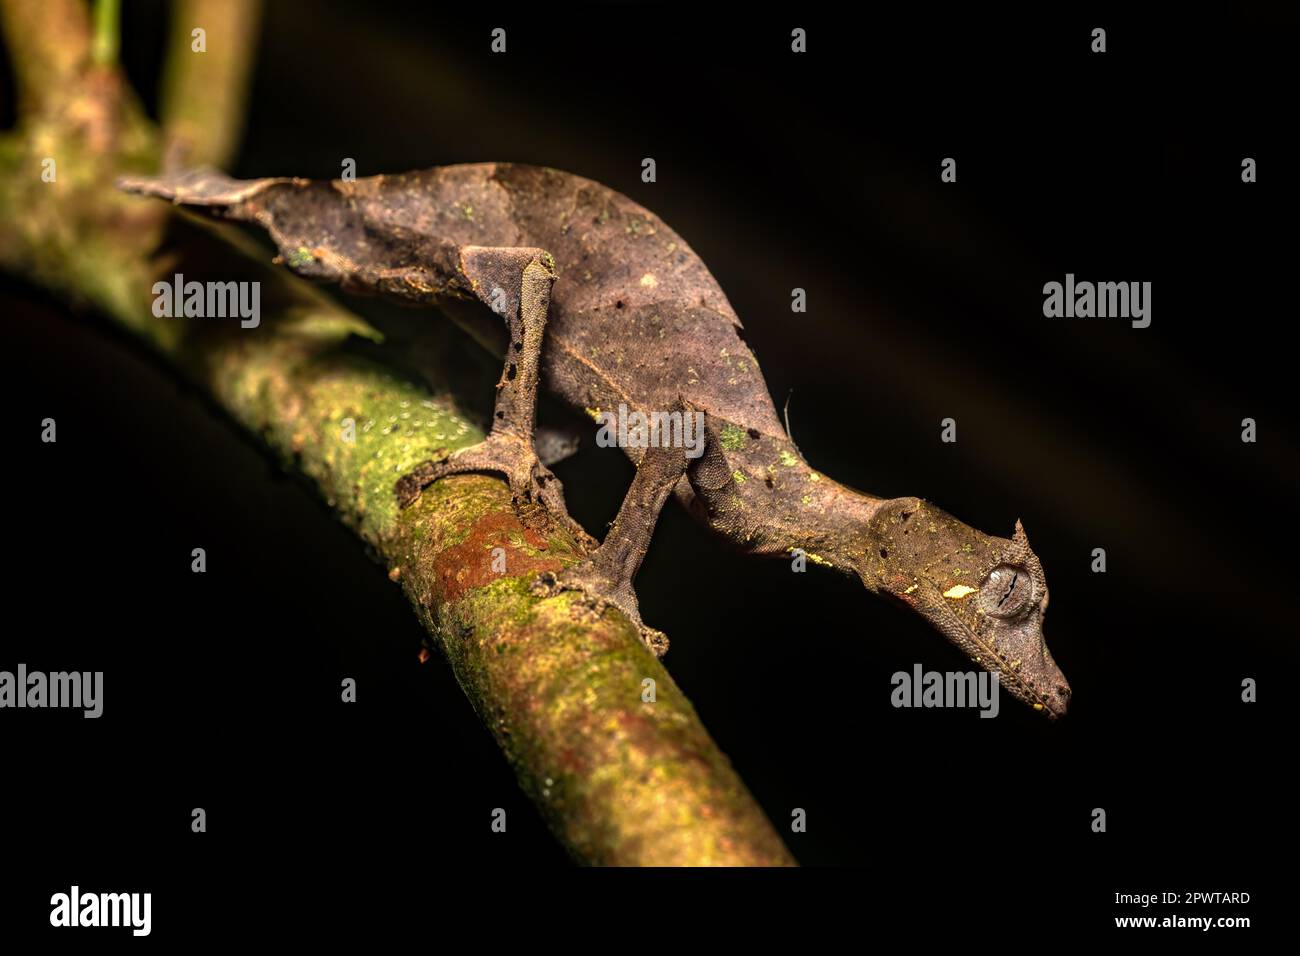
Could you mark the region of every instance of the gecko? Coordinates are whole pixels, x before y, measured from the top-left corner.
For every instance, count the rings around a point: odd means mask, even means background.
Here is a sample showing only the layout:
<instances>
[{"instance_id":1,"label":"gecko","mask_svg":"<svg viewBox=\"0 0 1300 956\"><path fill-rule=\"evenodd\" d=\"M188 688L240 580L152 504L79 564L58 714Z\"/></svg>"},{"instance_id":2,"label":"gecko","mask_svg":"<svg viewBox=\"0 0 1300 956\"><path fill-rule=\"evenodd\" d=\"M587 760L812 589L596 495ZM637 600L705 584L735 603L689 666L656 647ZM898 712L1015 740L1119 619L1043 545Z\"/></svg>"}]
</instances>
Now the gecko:
<instances>
[{"instance_id":1,"label":"gecko","mask_svg":"<svg viewBox=\"0 0 1300 956\"><path fill-rule=\"evenodd\" d=\"M504 474L520 512L541 512L573 533L583 560L534 582L538 594L581 590L597 610L612 605L627 615L656 656L667 650L665 635L643 623L633 584L661 511L670 496L707 527L746 554L803 558L855 577L867 591L890 598L920 615L979 667L998 673L1002 688L1052 720L1066 713L1072 690L1046 645L1042 626L1050 597L1043 569L1019 519L1010 538L986 535L919 497L880 498L851 489L809 466L782 426L738 317L714 277L682 238L651 211L600 183L559 170L518 164L476 163L337 181L278 178L237 180L211 169L118 180L124 190L163 199L216 218L254 223L269 232L283 262L297 275L415 306L435 306L504 360L490 428L483 442L418 466L395 483L394 495L407 508L432 481L461 472ZM538 387L593 417L620 404L643 413L704 412L704 453L689 459L681 447L624 447L637 472L603 541L597 542L567 513L561 483L539 457L534 444Z\"/></svg>"}]
</instances>

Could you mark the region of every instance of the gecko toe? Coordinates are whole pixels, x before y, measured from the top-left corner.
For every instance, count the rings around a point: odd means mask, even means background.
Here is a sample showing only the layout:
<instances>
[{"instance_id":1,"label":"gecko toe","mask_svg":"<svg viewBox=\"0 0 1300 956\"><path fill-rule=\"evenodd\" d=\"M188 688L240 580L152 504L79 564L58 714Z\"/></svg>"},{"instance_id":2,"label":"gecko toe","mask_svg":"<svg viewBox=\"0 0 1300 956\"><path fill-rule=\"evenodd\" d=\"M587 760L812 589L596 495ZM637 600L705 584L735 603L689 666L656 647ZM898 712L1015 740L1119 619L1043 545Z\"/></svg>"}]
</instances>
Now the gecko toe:
<instances>
[{"instance_id":1,"label":"gecko toe","mask_svg":"<svg viewBox=\"0 0 1300 956\"><path fill-rule=\"evenodd\" d=\"M534 594L545 597L554 596L564 591L576 591L581 593L583 606L598 617L609 607L616 608L635 626L642 641L656 657L662 657L668 648L669 640L663 632L647 626L642 620L636 596L629 583L618 580L606 572L597 558L588 558L558 572L546 572L535 579L531 587Z\"/></svg>"}]
</instances>

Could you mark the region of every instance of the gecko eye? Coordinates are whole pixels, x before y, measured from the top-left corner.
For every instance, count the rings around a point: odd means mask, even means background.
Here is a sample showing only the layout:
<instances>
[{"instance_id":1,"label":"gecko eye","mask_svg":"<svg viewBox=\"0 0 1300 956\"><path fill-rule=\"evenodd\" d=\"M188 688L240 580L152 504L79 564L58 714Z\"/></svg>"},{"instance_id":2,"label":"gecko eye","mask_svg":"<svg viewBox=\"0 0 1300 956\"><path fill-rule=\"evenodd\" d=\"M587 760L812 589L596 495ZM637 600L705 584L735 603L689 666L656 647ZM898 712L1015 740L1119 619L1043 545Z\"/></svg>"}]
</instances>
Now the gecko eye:
<instances>
[{"instance_id":1,"label":"gecko eye","mask_svg":"<svg viewBox=\"0 0 1300 956\"><path fill-rule=\"evenodd\" d=\"M1009 618L1017 616L1029 606L1033 598L1033 579L1026 569L1011 565L1000 565L991 571L982 586L980 594L980 605L985 613L998 618Z\"/></svg>"}]
</instances>

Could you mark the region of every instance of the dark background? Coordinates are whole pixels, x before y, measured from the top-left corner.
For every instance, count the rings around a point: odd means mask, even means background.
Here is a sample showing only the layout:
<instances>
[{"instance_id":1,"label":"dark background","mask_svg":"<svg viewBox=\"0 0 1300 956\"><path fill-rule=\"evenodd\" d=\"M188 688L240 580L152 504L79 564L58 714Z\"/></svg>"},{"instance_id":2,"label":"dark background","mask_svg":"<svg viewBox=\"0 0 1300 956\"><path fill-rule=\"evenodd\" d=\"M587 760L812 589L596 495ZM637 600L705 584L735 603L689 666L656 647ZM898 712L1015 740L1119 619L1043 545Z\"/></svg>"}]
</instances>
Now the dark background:
<instances>
[{"instance_id":1,"label":"dark background","mask_svg":"<svg viewBox=\"0 0 1300 956\"><path fill-rule=\"evenodd\" d=\"M899 925L1043 924L1072 935L1112 926L1115 892L1251 890L1256 926L1281 887L1268 874L1294 853L1294 801L1282 770L1294 761L1296 471L1293 180L1281 132L1295 120L1281 24L1240 18L1143 23L1121 16L860 20L811 12L708 14L695 7L552 7L523 14L461 9L452 23L425 5L334 2L271 3L257 60L247 141L233 174L337 177L344 156L364 175L466 161L505 160L554 166L604 182L655 211L695 248L735 305L779 408L789 394L792 433L809 462L842 482L880 496L921 495L986 532L1007 536L1021 517L1052 587L1047 642L1075 690L1070 715L1052 725L1004 695L1001 715L892 709L890 674L903 669L965 670L967 661L924 624L832 574L737 557L670 506L637 583L645 619L673 637L667 665L771 818L785 832L793 806L808 810L808 833L785 836L801 863L861 866L856 872L708 879L790 894L811 883L847 892L865 919ZM7 710L1 726L14 910L5 923L45 922L49 894L69 886L153 891L155 933L223 929L203 891L220 886L250 913L270 919L300 901L328 920L365 924L390 892L444 907L443 884L486 898L540 885L639 893L628 879L655 879L655 893L677 890L669 878L519 872L568 865L441 660L416 663L421 632L402 595L318 500L202 399L94 313L72 312L11 276L0 287L7 332L2 398L18 433L2 475L10 544L3 668L105 670L105 716ZM1042 285L1069 272L1081 280L1152 281L1153 324L1043 318ZM599 536L633 473L618 451L586 449L557 467L574 514ZM150 110L166 31L161 3L127 3L122 55ZM59 443L17 451L47 415L58 419ZM348 305L389 324L419 317L351 299ZM465 343L483 374L485 416L496 370ZM507 27L508 54L488 53L491 27ZM489 832L491 807L508 809L508 835ZM339 703L339 681L358 679L359 704ZM807 55L788 52L794 25L809 30ZM1091 28L1108 28L1108 53L1089 53ZM959 442L941 444L939 421L957 418ZM1259 183L1240 182L1242 157L1259 161ZM191 548L207 548L208 573L190 573ZM208 810L208 834L189 832L194 806ZM1240 702L1242 678L1259 681L1259 703ZM807 289L808 313L789 312L793 286ZM958 183L941 184L939 162L957 158ZM1108 833L1090 832L1092 807L1107 809ZM1092 548L1107 549L1108 573L1090 573ZM1239 441L1246 416L1258 420L1258 444ZM658 183L640 182L644 156L657 159ZM1185 915L1229 915L1222 907L1178 908Z\"/></svg>"}]
</instances>

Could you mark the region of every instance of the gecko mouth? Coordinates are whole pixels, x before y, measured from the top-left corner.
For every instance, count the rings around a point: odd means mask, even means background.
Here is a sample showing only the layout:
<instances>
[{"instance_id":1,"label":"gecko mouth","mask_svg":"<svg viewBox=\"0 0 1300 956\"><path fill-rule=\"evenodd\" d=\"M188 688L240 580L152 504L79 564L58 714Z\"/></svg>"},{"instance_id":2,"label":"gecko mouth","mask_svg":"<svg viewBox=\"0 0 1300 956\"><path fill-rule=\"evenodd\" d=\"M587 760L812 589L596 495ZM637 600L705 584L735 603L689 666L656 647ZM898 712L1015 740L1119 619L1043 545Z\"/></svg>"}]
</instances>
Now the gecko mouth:
<instances>
[{"instance_id":1,"label":"gecko mouth","mask_svg":"<svg viewBox=\"0 0 1300 956\"><path fill-rule=\"evenodd\" d=\"M987 669L999 671L999 681L1011 695L1041 712L1050 720L1058 719L1067 713L1071 690L1063 675L1045 651L1038 660L1032 661L1027 668L1023 661L1008 660L972 629L967 628L974 642L991 660ZM1041 636L1038 645L1043 646Z\"/></svg>"},{"instance_id":2,"label":"gecko mouth","mask_svg":"<svg viewBox=\"0 0 1300 956\"><path fill-rule=\"evenodd\" d=\"M999 681L1013 696L1045 714L1050 721L1058 719L1067 713L1070 690L1063 677L1051 690L1040 689L1023 678L1013 666L998 655L992 654L999 673Z\"/></svg>"},{"instance_id":3,"label":"gecko mouth","mask_svg":"<svg viewBox=\"0 0 1300 956\"><path fill-rule=\"evenodd\" d=\"M933 593L932 602L916 602L907 595L897 595L903 602L922 615L954 644L985 670L999 672L999 682L1010 695L1041 712L1050 720L1057 720L1067 712L1071 691L1066 679L1047 651L1042 635L1041 612L1035 611L1010 624L982 615L977 620L986 626L983 634L954 611L932 583Z\"/></svg>"}]
</instances>

